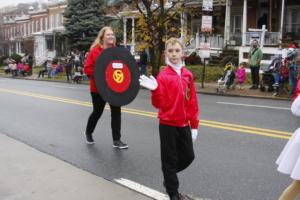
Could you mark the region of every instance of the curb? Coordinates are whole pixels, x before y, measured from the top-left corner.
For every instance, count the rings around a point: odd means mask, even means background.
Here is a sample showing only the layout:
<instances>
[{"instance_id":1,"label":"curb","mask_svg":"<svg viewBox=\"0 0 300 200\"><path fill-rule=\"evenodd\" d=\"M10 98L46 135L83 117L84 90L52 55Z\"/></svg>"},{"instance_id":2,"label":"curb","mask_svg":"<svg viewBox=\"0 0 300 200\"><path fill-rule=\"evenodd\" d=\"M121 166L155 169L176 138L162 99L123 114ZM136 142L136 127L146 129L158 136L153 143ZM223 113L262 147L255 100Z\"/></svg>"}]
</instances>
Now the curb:
<instances>
[{"instance_id":1,"label":"curb","mask_svg":"<svg viewBox=\"0 0 300 200\"><path fill-rule=\"evenodd\" d=\"M248 98L265 99L277 100L286 101L290 101L290 99L288 98L274 97L270 97L255 95L245 95L231 94L225 93L221 94L214 92L208 92L197 90L197 87L196 89L196 93L201 94L209 95L222 96L231 97ZM73 84L72 82L63 81L59 80L48 80L32 78L16 77L18 78L5 77L7 76L0 75L1 78L14 79L29 80L40 81L51 82L62 83L66 83ZM88 85L88 82L82 82L79 84ZM142 87L141 87L141 89L146 89ZM77 85L75 82L74 84Z\"/></svg>"},{"instance_id":2,"label":"curb","mask_svg":"<svg viewBox=\"0 0 300 200\"><path fill-rule=\"evenodd\" d=\"M197 91L197 93L202 94L210 95L221 96L232 97L245 98L249 98L264 99L279 100L284 101L282 100L286 101L290 101L290 99L289 98L273 97L269 97L254 95L242 95L223 93L225 94L220 94L212 92L209 92Z\"/></svg>"}]
</instances>

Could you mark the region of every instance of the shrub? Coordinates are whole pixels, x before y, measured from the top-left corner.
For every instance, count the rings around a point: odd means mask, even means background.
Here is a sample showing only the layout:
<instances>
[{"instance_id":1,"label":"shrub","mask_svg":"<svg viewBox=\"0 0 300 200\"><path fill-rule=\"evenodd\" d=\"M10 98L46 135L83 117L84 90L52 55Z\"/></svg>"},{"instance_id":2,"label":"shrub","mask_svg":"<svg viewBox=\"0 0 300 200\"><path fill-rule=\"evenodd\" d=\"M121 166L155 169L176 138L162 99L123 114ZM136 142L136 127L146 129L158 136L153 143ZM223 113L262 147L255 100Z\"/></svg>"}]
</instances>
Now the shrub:
<instances>
[{"instance_id":1,"label":"shrub","mask_svg":"<svg viewBox=\"0 0 300 200\"><path fill-rule=\"evenodd\" d=\"M22 57L21 55L15 53L10 56L10 57L18 63L21 61Z\"/></svg>"},{"instance_id":2,"label":"shrub","mask_svg":"<svg viewBox=\"0 0 300 200\"><path fill-rule=\"evenodd\" d=\"M205 82L214 82L218 80L223 74L223 68L221 67L215 66L211 66L207 65L205 69ZM200 82L201 80L202 75L203 65L189 65L191 66L187 66L187 70L188 68L193 74L195 81L196 82Z\"/></svg>"},{"instance_id":3,"label":"shrub","mask_svg":"<svg viewBox=\"0 0 300 200\"><path fill-rule=\"evenodd\" d=\"M2 56L0 56L0 66L4 65L4 60L8 57Z\"/></svg>"}]
</instances>

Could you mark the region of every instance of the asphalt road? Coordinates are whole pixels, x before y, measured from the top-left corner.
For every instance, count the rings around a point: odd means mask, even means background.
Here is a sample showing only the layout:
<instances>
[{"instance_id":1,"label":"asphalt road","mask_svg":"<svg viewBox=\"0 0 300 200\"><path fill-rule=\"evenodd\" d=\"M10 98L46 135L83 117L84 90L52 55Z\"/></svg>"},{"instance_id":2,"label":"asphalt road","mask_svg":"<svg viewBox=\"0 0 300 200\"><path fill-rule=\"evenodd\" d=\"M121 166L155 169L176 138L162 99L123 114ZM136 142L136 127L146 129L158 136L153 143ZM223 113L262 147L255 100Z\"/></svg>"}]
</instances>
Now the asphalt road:
<instances>
[{"instance_id":1,"label":"asphalt road","mask_svg":"<svg viewBox=\"0 0 300 200\"><path fill-rule=\"evenodd\" d=\"M91 146L86 144L83 135L88 117L92 109L88 85L82 85L0 78L0 132L19 140L35 148L97 175L113 181L118 178L125 178L139 183L164 193L160 163L158 121L155 116L156 111L151 105L149 91L141 90L134 102L122 109L122 138L129 146L128 150L121 151L112 148L112 139L110 125L110 113L107 109L98 123L94 136L96 144ZM277 199L281 192L291 181L288 176L280 174L276 171L275 161L290 135L299 125L299 119L293 116L289 109L291 102L288 101L203 95L199 94L200 118L199 136L194 145L196 158L190 167L180 174L180 191L200 197L215 200L272 200Z\"/></svg>"}]
</instances>

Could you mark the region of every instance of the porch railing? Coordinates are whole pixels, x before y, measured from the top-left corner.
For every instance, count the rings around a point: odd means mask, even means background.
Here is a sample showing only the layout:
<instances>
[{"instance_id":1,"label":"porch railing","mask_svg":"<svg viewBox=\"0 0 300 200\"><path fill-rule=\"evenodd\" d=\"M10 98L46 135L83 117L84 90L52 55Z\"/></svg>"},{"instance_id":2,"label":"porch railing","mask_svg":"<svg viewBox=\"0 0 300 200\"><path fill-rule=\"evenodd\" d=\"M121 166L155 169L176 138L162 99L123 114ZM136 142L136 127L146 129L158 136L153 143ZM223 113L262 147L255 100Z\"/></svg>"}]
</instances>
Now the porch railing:
<instances>
[{"instance_id":1,"label":"porch railing","mask_svg":"<svg viewBox=\"0 0 300 200\"><path fill-rule=\"evenodd\" d=\"M203 42L210 43L210 48L213 49L222 49L224 46L224 39L222 35L215 35L207 36L206 39L204 34L196 34L196 36L192 38L191 39L189 45L186 47L190 49L195 49L200 47L200 43L205 43Z\"/></svg>"},{"instance_id":2,"label":"porch railing","mask_svg":"<svg viewBox=\"0 0 300 200\"><path fill-rule=\"evenodd\" d=\"M242 44L242 35L241 33L231 32L230 35L229 44L235 46L241 46Z\"/></svg>"},{"instance_id":3,"label":"porch railing","mask_svg":"<svg viewBox=\"0 0 300 200\"><path fill-rule=\"evenodd\" d=\"M264 46L278 46L280 42L280 33L278 32L267 32L265 33ZM251 40L255 38L256 39L260 42L261 38L261 32L246 32L246 45L249 46L250 46L250 44Z\"/></svg>"}]
</instances>

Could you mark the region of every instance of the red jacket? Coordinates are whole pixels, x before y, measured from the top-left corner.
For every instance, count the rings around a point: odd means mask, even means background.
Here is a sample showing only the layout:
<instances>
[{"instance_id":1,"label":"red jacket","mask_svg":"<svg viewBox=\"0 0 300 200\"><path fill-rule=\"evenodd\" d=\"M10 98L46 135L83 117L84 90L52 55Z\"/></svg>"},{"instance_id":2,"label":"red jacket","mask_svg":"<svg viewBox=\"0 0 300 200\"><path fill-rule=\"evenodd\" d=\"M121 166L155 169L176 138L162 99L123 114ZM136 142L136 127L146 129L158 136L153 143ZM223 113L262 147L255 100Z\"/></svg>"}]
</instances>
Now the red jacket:
<instances>
[{"instance_id":1,"label":"red jacket","mask_svg":"<svg viewBox=\"0 0 300 200\"><path fill-rule=\"evenodd\" d=\"M193 76L190 71L183 67L181 70L181 75L178 75L176 71L172 67L168 66L161 71L157 77L158 87L156 90L152 91L152 105L159 109L158 118L160 119L160 123L163 124L173 126L182 127L190 125L192 129L197 129L199 121L198 118L198 106Z\"/></svg>"},{"instance_id":2,"label":"red jacket","mask_svg":"<svg viewBox=\"0 0 300 200\"><path fill-rule=\"evenodd\" d=\"M94 93L98 93L97 89L95 85L94 76L94 69L96 60L99 55L100 55L103 50L103 48L99 46L97 46L93 48L89 53L84 64L84 72L90 79L90 91Z\"/></svg>"}]
</instances>

